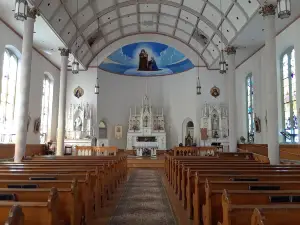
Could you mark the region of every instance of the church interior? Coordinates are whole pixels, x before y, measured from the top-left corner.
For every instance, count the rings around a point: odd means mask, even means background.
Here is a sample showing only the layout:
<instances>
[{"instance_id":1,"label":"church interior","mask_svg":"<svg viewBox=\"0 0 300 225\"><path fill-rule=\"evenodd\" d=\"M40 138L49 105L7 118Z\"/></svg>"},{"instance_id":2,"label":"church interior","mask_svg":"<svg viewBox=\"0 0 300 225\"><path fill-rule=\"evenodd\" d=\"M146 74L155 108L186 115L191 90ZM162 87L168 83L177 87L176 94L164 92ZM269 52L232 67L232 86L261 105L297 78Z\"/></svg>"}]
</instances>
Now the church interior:
<instances>
[{"instance_id":1,"label":"church interior","mask_svg":"<svg viewBox=\"0 0 300 225\"><path fill-rule=\"evenodd\" d=\"M300 80L296 77L300 69L300 0L0 0L0 225L224 225L300 225L300 147L298 118L300 114Z\"/></svg>"}]
</instances>

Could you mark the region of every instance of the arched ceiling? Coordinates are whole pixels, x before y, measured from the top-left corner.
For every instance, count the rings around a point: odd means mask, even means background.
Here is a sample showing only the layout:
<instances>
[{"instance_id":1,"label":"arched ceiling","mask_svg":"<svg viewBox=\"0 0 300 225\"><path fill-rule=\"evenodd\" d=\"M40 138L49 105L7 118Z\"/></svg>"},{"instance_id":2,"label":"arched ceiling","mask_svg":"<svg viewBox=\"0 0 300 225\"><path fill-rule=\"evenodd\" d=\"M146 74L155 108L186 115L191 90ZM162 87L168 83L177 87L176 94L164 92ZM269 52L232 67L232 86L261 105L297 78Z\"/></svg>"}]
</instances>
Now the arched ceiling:
<instances>
[{"instance_id":1,"label":"arched ceiling","mask_svg":"<svg viewBox=\"0 0 300 225\"><path fill-rule=\"evenodd\" d=\"M154 33L161 34L177 39L186 44L198 54L208 67L214 64L218 58L221 50L223 46L232 43L239 34L258 10L260 6L259 0L221 0L222 4L220 6L220 0L78 0L78 12L77 9L77 0L30 0L31 4L38 8L41 14L66 45L70 48L73 54L77 53L77 58L82 65L87 68L89 64L100 51L114 42L130 35L145 33L150 35ZM98 33L98 24L99 22L100 28Z\"/></svg>"}]
</instances>

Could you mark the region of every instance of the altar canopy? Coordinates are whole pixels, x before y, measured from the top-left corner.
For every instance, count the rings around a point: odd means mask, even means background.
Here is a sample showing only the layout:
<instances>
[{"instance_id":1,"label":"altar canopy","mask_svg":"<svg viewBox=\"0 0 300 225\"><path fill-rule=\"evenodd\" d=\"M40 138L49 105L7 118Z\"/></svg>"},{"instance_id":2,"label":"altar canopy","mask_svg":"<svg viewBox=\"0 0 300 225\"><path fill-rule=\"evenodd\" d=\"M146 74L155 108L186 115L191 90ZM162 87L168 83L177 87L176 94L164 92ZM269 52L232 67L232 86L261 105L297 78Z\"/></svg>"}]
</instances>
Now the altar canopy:
<instances>
[{"instance_id":1,"label":"altar canopy","mask_svg":"<svg viewBox=\"0 0 300 225\"><path fill-rule=\"evenodd\" d=\"M134 111L130 108L129 126L127 134L127 150L137 150L137 155L142 156L147 152L151 152L151 156L155 156L157 150L166 150L166 137L164 117L163 108L159 109L159 108L156 109L152 108L151 102L148 96L145 95L141 106L138 110L136 106Z\"/></svg>"}]
</instances>

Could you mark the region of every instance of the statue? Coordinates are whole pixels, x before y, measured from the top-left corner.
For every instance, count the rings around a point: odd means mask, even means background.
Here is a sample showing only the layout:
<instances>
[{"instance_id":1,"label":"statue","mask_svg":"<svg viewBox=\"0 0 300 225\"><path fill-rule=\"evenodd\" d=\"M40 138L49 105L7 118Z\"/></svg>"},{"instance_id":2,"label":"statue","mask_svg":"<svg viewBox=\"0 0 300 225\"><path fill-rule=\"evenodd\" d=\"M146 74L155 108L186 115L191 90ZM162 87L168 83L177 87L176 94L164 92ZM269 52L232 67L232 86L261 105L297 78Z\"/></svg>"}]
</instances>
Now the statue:
<instances>
[{"instance_id":1,"label":"statue","mask_svg":"<svg viewBox=\"0 0 300 225\"><path fill-rule=\"evenodd\" d=\"M155 60L154 57L151 57L151 59L148 63L148 70L151 71L158 71L159 70Z\"/></svg>"},{"instance_id":2,"label":"statue","mask_svg":"<svg viewBox=\"0 0 300 225\"><path fill-rule=\"evenodd\" d=\"M81 131L82 129L82 121L80 117L79 116L75 119L74 124L74 130L77 131Z\"/></svg>"},{"instance_id":3,"label":"statue","mask_svg":"<svg viewBox=\"0 0 300 225\"><path fill-rule=\"evenodd\" d=\"M185 139L185 146L192 146L193 144L193 139L190 134L190 132L189 132L187 137Z\"/></svg>"},{"instance_id":4,"label":"statue","mask_svg":"<svg viewBox=\"0 0 300 225\"><path fill-rule=\"evenodd\" d=\"M216 114L213 114L212 121L212 130L219 130L219 119Z\"/></svg>"},{"instance_id":5,"label":"statue","mask_svg":"<svg viewBox=\"0 0 300 225\"><path fill-rule=\"evenodd\" d=\"M144 119L144 127L148 127L148 118L147 115Z\"/></svg>"},{"instance_id":6,"label":"statue","mask_svg":"<svg viewBox=\"0 0 300 225\"><path fill-rule=\"evenodd\" d=\"M143 49L142 49L139 55L139 66L138 70L141 71L147 71L148 69L148 56L147 52Z\"/></svg>"}]
</instances>

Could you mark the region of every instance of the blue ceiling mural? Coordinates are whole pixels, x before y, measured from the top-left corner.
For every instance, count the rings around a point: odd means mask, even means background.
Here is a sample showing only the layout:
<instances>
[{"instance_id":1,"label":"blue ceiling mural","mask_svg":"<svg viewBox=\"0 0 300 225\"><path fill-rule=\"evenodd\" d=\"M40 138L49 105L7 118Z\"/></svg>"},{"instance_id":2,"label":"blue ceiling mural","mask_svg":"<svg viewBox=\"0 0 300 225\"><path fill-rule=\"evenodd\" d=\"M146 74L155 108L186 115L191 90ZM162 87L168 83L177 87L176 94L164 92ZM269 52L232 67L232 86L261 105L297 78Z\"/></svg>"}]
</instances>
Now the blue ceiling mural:
<instances>
[{"instance_id":1,"label":"blue ceiling mural","mask_svg":"<svg viewBox=\"0 0 300 225\"><path fill-rule=\"evenodd\" d=\"M100 69L113 73L125 75L138 76L152 76L169 75L183 72L192 69L194 66L192 62L183 54L174 48L164 44L153 42L139 42L124 46L114 52L103 61L99 66Z\"/></svg>"}]
</instances>

